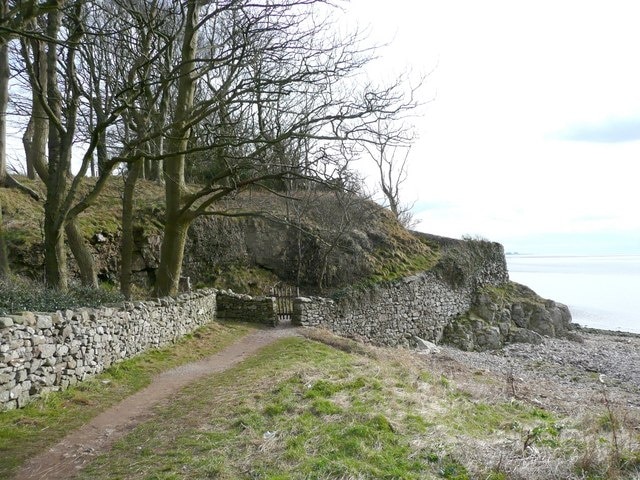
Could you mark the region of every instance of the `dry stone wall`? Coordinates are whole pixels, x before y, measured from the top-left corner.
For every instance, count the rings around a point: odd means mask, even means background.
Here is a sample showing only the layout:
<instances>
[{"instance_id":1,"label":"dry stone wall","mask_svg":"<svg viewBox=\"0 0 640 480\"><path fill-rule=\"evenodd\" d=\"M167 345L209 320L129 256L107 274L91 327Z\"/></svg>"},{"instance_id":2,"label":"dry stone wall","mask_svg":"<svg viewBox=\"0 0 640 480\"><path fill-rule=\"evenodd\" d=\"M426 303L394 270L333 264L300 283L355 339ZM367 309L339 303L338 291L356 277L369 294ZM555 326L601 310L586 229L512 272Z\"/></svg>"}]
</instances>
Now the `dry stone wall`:
<instances>
[{"instance_id":1,"label":"dry stone wall","mask_svg":"<svg viewBox=\"0 0 640 480\"><path fill-rule=\"evenodd\" d=\"M47 314L27 313L0 318L0 410L21 407L42 393L66 388L102 371L114 363L149 349L163 347L199 327L216 319L249 321L271 325L278 324L274 298L239 295L229 291L205 290L182 295L176 299L160 299L156 301L126 303L117 307L68 310ZM437 343L452 320L470 309L480 286L497 285L509 280L501 245L482 242L483 252L454 258L431 271L364 289L350 289L334 300L319 298L298 298L294 300L293 324L326 328L340 335L361 339L378 345L395 346L410 346L415 344L417 337Z\"/></svg>"},{"instance_id":2,"label":"dry stone wall","mask_svg":"<svg viewBox=\"0 0 640 480\"><path fill-rule=\"evenodd\" d=\"M217 316L219 320L234 321L246 321L274 326L278 323L275 304L275 299L272 297L253 297L224 290L217 293Z\"/></svg>"},{"instance_id":3,"label":"dry stone wall","mask_svg":"<svg viewBox=\"0 0 640 480\"><path fill-rule=\"evenodd\" d=\"M295 299L293 320L296 324L328 329L339 335L355 338L379 345L390 346L415 346L416 337L436 343L441 340L445 327L455 318L469 309L473 303L478 288L485 285L498 285L508 281L508 274L502 245L496 243L482 242L482 255L475 254L472 275L460 274L460 281L447 280L447 271L437 269L386 283L364 290L351 290L336 299L329 299L313 297ZM451 240L457 245L465 243Z\"/></svg>"},{"instance_id":4,"label":"dry stone wall","mask_svg":"<svg viewBox=\"0 0 640 480\"><path fill-rule=\"evenodd\" d=\"M404 278L400 281L378 286L362 292L352 292L346 297L335 300L314 297L295 299L293 320L295 324L328 329L339 335L358 339L379 345L390 346L415 346L415 336L434 342L439 342L445 327L453 318L469 309L472 302L472 289L467 286L455 290L432 273L426 272L419 275Z\"/></svg>"},{"instance_id":5,"label":"dry stone wall","mask_svg":"<svg viewBox=\"0 0 640 480\"><path fill-rule=\"evenodd\" d=\"M540 343L545 336L572 338L571 314L566 306L540 297L527 287L509 282L503 249L499 244L483 241L466 242L427 235L429 241L438 242L444 253L440 261L433 270L361 291L353 289L334 299L312 297L294 299L293 322L305 326L325 328L337 334L384 346L417 346L422 343L420 339L435 343L446 343L465 350L492 350L513 342Z\"/></svg>"},{"instance_id":6,"label":"dry stone wall","mask_svg":"<svg viewBox=\"0 0 640 480\"><path fill-rule=\"evenodd\" d=\"M128 302L120 306L59 311L54 313L25 313L0 318L0 411L22 407L35 397L47 392L64 389L100 372L117 362L148 350L169 345L191 331L218 318L273 323L275 316L272 298L258 298L226 292L220 295L222 315L217 315L218 291L211 289L182 295L175 299L165 298L156 301Z\"/></svg>"}]
</instances>

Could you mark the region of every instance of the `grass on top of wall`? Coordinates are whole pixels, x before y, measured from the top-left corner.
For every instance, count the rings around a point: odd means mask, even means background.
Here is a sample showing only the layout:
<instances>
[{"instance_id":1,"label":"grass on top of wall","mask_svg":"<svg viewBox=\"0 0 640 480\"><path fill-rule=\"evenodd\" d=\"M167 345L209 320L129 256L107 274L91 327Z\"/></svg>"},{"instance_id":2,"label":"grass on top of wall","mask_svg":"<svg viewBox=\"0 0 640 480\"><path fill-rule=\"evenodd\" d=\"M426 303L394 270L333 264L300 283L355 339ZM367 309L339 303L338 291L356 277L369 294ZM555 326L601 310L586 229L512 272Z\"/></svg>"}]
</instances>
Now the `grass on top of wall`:
<instances>
[{"instance_id":1,"label":"grass on top of wall","mask_svg":"<svg viewBox=\"0 0 640 480\"><path fill-rule=\"evenodd\" d=\"M167 370L214 354L255 329L251 326L242 324L229 324L213 322L187 335L170 347L150 351L114 365L100 374L64 391L51 393L31 403L24 408L0 413L0 478L8 478L28 458L40 452L109 407L147 386L155 375Z\"/></svg>"}]
</instances>

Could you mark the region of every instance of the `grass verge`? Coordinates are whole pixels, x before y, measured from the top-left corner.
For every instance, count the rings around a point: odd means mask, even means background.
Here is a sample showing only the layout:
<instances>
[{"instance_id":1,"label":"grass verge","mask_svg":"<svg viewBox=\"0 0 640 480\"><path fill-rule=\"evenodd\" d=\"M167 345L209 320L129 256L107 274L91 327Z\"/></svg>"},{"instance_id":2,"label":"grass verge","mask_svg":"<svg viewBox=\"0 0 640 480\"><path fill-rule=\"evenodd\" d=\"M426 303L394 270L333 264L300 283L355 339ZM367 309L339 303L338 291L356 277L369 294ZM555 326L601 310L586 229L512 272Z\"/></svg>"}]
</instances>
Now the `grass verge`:
<instances>
[{"instance_id":1,"label":"grass verge","mask_svg":"<svg viewBox=\"0 0 640 480\"><path fill-rule=\"evenodd\" d=\"M23 409L4 412L0 413L0 478L8 478L26 459L58 441L65 435L79 427L110 406L145 387L150 383L153 376L168 369L212 355L253 330L250 326L239 324L229 324L211 323L184 337L173 346L148 352L135 358L118 363L99 375L63 392L52 393L30 404Z\"/></svg>"},{"instance_id":2,"label":"grass verge","mask_svg":"<svg viewBox=\"0 0 640 480\"><path fill-rule=\"evenodd\" d=\"M427 369L425 360L402 352L351 346L345 340L333 341L328 336L325 343L301 338L285 339L268 347L236 367L193 384L182 391L169 406L158 411L153 421L141 425L80 474L83 479L146 479L165 480L188 479L464 479L632 478L639 465L628 464L614 471L603 464L584 467L584 457L595 458L592 448L602 452L610 451L609 439L599 430L588 435L579 419L544 410L523 401L510 400L506 395L485 395L487 379L482 377L483 389L462 391L457 385L457 378L465 374L458 371L454 379L443 374L449 366Z\"/></svg>"},{"instance_id":3,"label":"grass verge","mask_svg":"<svg viewBox=\"0 0 640 480\"><path fill-rule=\"evenodd\" d=\"M371 348L321 332L312 332L312 338L287 338L267 347L235 367L197 382L180 391L167 406L156 409L153 420L143 423L80 473L80 478L95 480L134 479L174 480L181 479L470 479L511 480L640 478L640 444L635 416L608 401L605 409L599 404L577 414L545 410L521 395L517 401L508 395L503 379L456 362L446 355L424 357L399 350ZM140 364L125 364L91 386L51 397L38 408L30 407L1 431L13 432L13 438L3 438L1 458L23 458L44 447L38 435L59 438L55 419L60 406L70 410L60 417L68 430L73 422L82 423L96 407L92 389L111 389L120 376L161 359L153 358ZM195 359L194 345L220 343L220 331L214 331L209 342L202 331L181 345L182 352L171 350L151 354L172 363L172 356ZM136 389L136 379L146 376L132 375L125 388ZM225 332L232 338L247 332L244 326L238 331ZM26 439L19 439L22 428L31 429ZM40 419L42 411L50 413Z\"/></svg>"}]
</instances>

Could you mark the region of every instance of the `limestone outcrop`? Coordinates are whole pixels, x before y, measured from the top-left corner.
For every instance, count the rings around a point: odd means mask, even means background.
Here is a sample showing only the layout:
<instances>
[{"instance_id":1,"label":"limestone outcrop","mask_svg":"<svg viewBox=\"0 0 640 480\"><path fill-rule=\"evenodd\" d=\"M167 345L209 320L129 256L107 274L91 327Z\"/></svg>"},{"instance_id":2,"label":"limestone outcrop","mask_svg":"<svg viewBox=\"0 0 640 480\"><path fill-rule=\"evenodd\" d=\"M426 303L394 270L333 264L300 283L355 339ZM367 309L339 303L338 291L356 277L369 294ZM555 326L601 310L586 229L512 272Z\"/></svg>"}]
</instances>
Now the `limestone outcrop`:
<instances>
[{"instance_id":1,"label":"limestone outcrop","mask_svg":"<svg viewBox=\"0 0 640 480\"><path fill-rule=\"evenodd\" d=\"M503 285L480 289L469 310L451 321L443 331L443 342L465 350L491 350L500 348L509 343L527 343L538 344L543 342L544 337L567 338L572 336L571 313L566 305L539 297L534 291L525 286L512 282L508 282Z\"/></svg>"},{"instance_id":2,"label":"limestone outcrop","mask_svg":"<svg viewBox=\"0 0 640 480\"><path fill-rule=\"evenodd\" d=\"M422 235L424 239L440 250L440 258L434 269L391 281L345 289L336 293L331 300L314 297L297 299L294 304L294 320L301 325L328 329L339 335L354 338L378 345L416 347L420 339L435 343L441 343L449 325L472 308L478 290L484 288L498 288L509 280L502 244L482 240L464 241L426 235Z\"/></svg>"}]
</instances>

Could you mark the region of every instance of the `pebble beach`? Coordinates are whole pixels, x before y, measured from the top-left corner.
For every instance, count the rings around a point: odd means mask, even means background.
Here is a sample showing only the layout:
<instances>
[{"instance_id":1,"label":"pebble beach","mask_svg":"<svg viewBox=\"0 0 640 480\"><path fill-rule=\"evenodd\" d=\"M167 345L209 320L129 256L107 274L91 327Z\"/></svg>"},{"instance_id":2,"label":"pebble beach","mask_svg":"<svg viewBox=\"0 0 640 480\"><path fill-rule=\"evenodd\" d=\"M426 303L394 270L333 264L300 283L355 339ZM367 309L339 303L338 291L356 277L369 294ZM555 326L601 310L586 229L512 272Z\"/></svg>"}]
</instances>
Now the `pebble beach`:
<instances>
[{"instance_id":1,"label":"pebble beach","mask_svg":"<svg viewBox=\"0 0 640 480\"><path fill-rule=\"evenodd\" d=\"M640 335L620 332L579 328L572 333L572 339L545 338L544 343L539 345L525 344L510 344L501 349L488 352L466 352L448 347L442 348L440 355L472 368L505 377L505 388L512 390L513 395L528 398L542 407L570 412L601 403L604 393L615 405L640 411Z\"/></svg>"}]
</instances>

